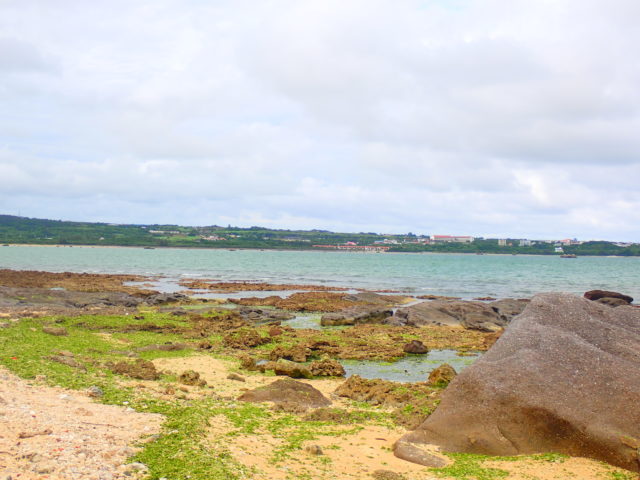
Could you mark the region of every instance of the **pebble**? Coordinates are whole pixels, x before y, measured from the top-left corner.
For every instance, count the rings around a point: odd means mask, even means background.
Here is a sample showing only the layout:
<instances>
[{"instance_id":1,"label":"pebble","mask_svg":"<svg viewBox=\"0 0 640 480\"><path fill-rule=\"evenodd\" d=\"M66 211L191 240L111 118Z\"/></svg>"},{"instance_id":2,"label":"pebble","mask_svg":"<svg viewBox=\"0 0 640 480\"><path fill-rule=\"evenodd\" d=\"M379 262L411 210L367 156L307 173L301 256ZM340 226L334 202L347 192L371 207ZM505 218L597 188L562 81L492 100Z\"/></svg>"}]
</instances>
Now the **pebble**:
<instances>
[{"instance_id":1,"label":"pebble","mask_svg":"<svg viewBox=\"0 0 640 480\"><path fill-rule=\"evenodd\" d=\"M88 395L88 396L96 398L101 398L104 394L103 390L99 387L94 385L94 386L89 387L86 391Z\"/></svg>"}]
</instances>

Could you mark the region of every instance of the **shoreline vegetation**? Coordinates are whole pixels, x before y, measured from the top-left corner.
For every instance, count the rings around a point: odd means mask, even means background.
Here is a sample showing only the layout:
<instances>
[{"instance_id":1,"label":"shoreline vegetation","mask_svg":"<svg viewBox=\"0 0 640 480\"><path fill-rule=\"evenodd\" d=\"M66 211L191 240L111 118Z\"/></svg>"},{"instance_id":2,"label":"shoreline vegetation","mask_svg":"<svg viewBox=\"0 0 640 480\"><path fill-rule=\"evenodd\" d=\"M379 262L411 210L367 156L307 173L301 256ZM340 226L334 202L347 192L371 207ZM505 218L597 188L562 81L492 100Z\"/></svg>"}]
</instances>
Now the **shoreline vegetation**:
<instances>
[{"instance_id":1,"label":"shoreline vegetation","mask_svg":"<svg viewBox=\"0 0 640 480\"><path fill-rule=\"evenodd\" d=\"M426 243L426 238L412 234L343 233L320 230L299 231L266 229L261 227L242 228L229 226L191 227L172 225L125 225L33 219L0 214L0 245L15 245L113 247L229 249L324 251L359 251L367 247L376 252L395 253L448 253L522 255L551 255L570 254L578 256L640 256L640 244L621 244L605 241L571 242L562 246L559 252L557 242L544 240L535 241L527 240L521 245L521 239L489 239L477 238L470 242L450 242Z\"/></svg>"},{"instance_id":2,"label":"shoreline vegetation","mask_svg":"<svg viewBox=\"0 0 640 480\"><path fill-rule=\"evenodd\" d=\"M394 442L420 425L435 409L456 371L449 365L434 363L420 382L392 381L379 377L346 376L343 366L355 361L388 366L405 357L428 366L431 353L447 350L468 364L493 345L511 319L525 308L529 300L484 298L469 301L448 297L413 298L386 292L327 292L325 286L299 285L306 291L285 295L278 285L184 279L177 293L159 293L144 276L0 270L0 388L7 401L3 409L19 408L10 390L27 389L34 399L53 396L58 400L29 405L34 415L9 416L0 431L3 450L10 453L9 460L0 456L0 466L16 478L70 478L69 472L87 465L101 465L101 470L85 477L105 480L170 478L198 480L289 479L461 480L532 479L633 480L633 473L598 461L552 453L506 457L448 453L445 467L426 467L394 457ZM161 416L161 426L149 429L130 444L96 444L110 432L86 426L107 414L100 409L108 407L114 426L125 423L135 415ZM71 407L79 420L67 424L48 422ZM83 437L97 445L77 455L69 454ZM315 329L294 324L299 314L315 319ZM256 287L274 292L267 298L250 297ZM195 294L205 289L213 295L199 299ZM245 298L227 298L227 294L244 292Z\"/></svg>"}]
</instances>

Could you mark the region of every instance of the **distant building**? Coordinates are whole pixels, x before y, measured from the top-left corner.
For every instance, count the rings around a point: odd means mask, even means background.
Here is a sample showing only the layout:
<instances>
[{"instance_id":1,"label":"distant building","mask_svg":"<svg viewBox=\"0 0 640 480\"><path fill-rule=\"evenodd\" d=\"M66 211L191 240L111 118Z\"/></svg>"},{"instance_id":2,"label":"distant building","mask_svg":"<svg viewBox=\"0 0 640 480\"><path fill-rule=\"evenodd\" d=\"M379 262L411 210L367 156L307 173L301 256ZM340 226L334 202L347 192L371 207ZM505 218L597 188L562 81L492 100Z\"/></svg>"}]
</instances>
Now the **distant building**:
<instances>
[{"instance_id":1,"label":"distant building","mask_svg":"<svg viewBox=\"0 0 640 480\"><path fill-rule=\"evenodd\" d=\"M498 246L505 247L503 246L507 246L507 240L505 239L499 239L498 242Z\"/></svg>"},{"instance_id":2,"label":"distant building","mask_svg":"<svg viewBox=\"0 0 640 480\"><path fill-rule=\"evenodd\" d=\"M554 253L564 253L564 251L562 247L560 246L556 247L555 247L554 251L556 252Z\"/></svg>"},{"instance_id":3,"label":"distant building","mask_svg":"<svg viewBox=\"0 0 640 480\"><path fill-rule=\"evenodd\" d=\"M526 239L521 239L519 242L519 246L522 247L526 247L534 245L532 244L534 243L530 240Z\"/></svg>"},{"instance_id":4,"label":"distant building","mask_svg":"<svg viewBox=\"0 0 640 480\"><path fill-rule=\"evenodd\" d=\"M178 231L173 231L155 230L149 230L149 233L153 234L170 235L178 235L182 232Z\"/></svg>"},{"instance_id":5,"label":"distant building","mask_svg":"<svg viewBox=\"0 0 640 480\"><path fill-rule=\"evenodd\" d=\"M470 236L462 236L440 235L431 235L431 241L435 243L471 243L474 241L474 237Z\"/></svg>"}]
</instances>

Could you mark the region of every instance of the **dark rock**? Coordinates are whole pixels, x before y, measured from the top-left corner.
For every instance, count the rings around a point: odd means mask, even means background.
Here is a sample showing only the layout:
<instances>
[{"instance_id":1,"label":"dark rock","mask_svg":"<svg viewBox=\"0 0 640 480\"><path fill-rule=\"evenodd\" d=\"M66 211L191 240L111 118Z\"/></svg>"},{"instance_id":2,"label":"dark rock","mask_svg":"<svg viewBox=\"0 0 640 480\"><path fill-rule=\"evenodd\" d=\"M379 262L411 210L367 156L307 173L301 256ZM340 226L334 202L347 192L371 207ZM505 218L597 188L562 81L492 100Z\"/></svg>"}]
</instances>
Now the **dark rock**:
<instances>
[{"instance_id":1,"label":"dark rock","mask_svg":"<svg viewBox=\"0 0 640 480\"><path fill-rule=\"evenodd\" d=\"M404 345L403 350L404 352L412 354L425 354L429 352L428 348L419 340L412 340L412 341Z\"/></svg>"},{"instance_id":2,"label":"dark rock","mask_svg":"<svg viewBox=\"0 0 640 480\"><path fill-rule=\"evenodd\" d=\"M156 380L160 378L160 375L152 362L141 359L139 359L134 362L121 361L112 366L111 369L114 373L120 374L134 378L144 380Z\"/></svg>"},{"instance_id":3,"label":"dark rock","mask_svg":"<svg viewBox=\"0 0 640 480\"><path fill-rule=\"evenodd\" d=\"M268 333L270 337L274 337L282 335L284 331L281 327L277 326L273 326L269 328Z\"/></svg>"},{"instance_id":4,"label":"dark rock","mask_svg":"<svg viewBox=\"0 0 640 480\"><path fill-rule=\"evenodd\" d=\"M495 345L482 357L456 377L443 394L440 406L417 430L403 437L396 445L396 455L407 459L404 450L407 445L436 444L445 451L500 455L511 455L556 452L577 456L594 458L629 470L638 471L638 451L620 438L640 439L640 411L637 407L640 396L640 310L624 306L613 309L569 294L541 294L534 297L523 313L516 318Z\"/></svg>"},{"instance_id":5,"label":"dark rock","mask_svg":"<svg viewBox=\"0 0 640 480\"><path fill-rule=\"evenodd\" d=\"M46 326L42 328L43 333L44 333L55 336L68 336L68 332L66 328L62 327L58 327Z\"/></svg>"},{"instance_id":6,"label":"dark rock","mask_svg":"<svg viewBox=\"0 0 640 480\"><path fill-rule=\"evenodd\" d=\"M257 308L245 306L241 306L237 311L242 318L251 323L260 323L278 321L286 321L295 318L296 315L292 313L283 311Z\"/></svg>"},{"instance_id":7,"label":"dark rock","mask_svg":"<svg viewBox=\"0 0 640 480\"><path fill-rule=\"evenodd\" d=\"M629 304L633 302L633 298L630 296L616 292L610 291L596 290L592 290L584 293L584 297L590 300L594 301L605 297L612 298L617 298L623 300Z\"/></svg>"},{"instance_id":8,"label":"dark rock","mask_svg":"<svg viewBox=\"0 0 640 480\"><path fill-rule=\"evenodd\" d=\"M445 363L430 372L428 382L433 385L439 386L443 386L447 385L456 377L457 373L453 367L449 364Z\"/></svg>"},{"instance_id":9,"label":"dark rock","mask_svg":"<svg viewBox=\"0 0 640 480\"><path fill-rule=\"evenodd\" d=\"M189 297L183 294L177 293L159 293L146 297L145 302L149 305L155 306L156 305L161 305L169 303L174 303L182 301L188 300Z\"/></svg>"},{"instance_id":10,"label":"dark rock","mask_svg":"<svg viewBox=\"0 0 640 480\"><path fill-rule=\"evenodd\" d=\"M344 368L337 360L331 359L324 359L312 362L309 366L309 368L313 376L321 376L340 377L344 377L346 372Z\"/></svg>"},{"instance_id":11,"label":"dark rock","mask_svg":"<svg viewBox=\"0 0 640 480\"><path fill-rule=\"evenodd\" d=\"M385 308L352 308L339 313L328 313L321 316L321 326L346 326L360 324L382 323L387 318L393 314L392 310Z\"/></svg>"},{"instance_id":12,"label":"dark rock","mask_svg":"<svg viewBox=\"0 0 640 480\"><path fill-rule=\"evenodd\" d=\"M313 408L327 406L331 404L330 400L323 396L321 392L312 386L292 379L280 379L266 386L248 391L241 395L238 400L248 402L294 403L309 408Z\"/></svg>"}]
</instances>

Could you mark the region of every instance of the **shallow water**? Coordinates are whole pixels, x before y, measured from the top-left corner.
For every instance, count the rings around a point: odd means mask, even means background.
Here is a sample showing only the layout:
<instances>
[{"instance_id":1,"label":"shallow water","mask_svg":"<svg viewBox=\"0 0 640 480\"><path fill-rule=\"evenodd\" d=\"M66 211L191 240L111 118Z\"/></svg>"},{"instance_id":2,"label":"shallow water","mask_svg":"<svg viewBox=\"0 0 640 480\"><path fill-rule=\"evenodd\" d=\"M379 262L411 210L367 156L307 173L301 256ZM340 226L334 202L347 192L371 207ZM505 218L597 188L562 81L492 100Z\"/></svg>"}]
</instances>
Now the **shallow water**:
<instances>
[{"instance_id":1,"label":"shallow water","mask_svg":"<svg viewBox=\"0 0 640 480\"><path fill-rule=\"evenodd\" d=\"M478 353L473 356L458 356L456 351L450 350L432 350L427 355L409 355L395 362L366 361L350 360L339 360L346 372L347 377L355 374L368 379L381 379L402 382L419 382L427 380L430 372L443 363L449 363L458 373L465 368L473 363L482 354Z\"/></svg>"},{"instance_id":2,"label":"shallow water","mask_svg":"<svg viewBox=\"0 0 640 480\"><path fill-rule=\"evenodd\" d=\"M286 251L179 249L164 249L76 247L72 248L10 246L0 249L0 264L2 268L104 273L131 273L166 276L175 280L188 277L216 279L222 281L244 280L277 283L301 283L353 288L391 289L417 295L426 294L448 295L469 298L481 296L508 297L529 297L541 291L563 291L579 293L595 288L622 292L640 298L640 257L583 257L567 260L554 256L431 254L370 254L345 252Z\"/></svg>"}]
</instances>

